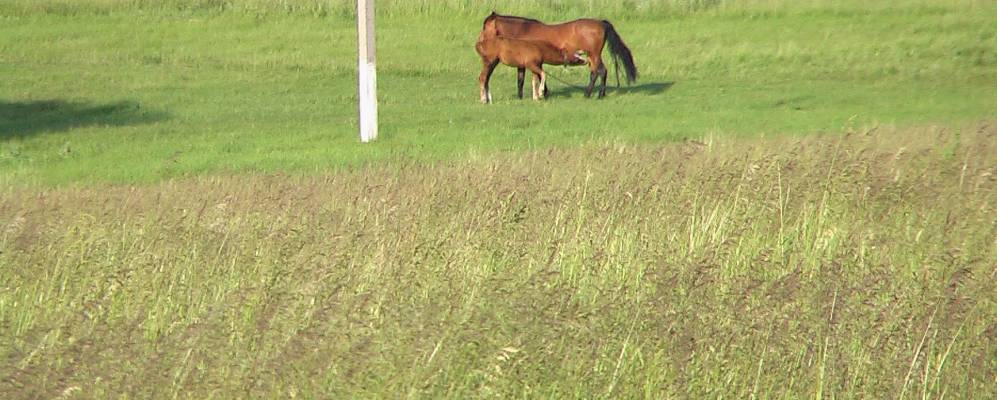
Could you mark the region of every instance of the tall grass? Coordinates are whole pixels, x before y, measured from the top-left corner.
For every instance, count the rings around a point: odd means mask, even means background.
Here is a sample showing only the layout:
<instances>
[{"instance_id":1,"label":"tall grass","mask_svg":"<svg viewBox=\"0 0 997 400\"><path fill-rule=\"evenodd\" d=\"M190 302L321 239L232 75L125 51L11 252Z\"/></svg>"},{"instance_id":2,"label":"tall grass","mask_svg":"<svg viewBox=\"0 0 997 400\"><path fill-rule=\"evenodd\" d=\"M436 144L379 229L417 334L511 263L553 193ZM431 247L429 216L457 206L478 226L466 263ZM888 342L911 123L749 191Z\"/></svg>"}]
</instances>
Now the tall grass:
<instances>
[{"instance_id":1,"label":"tall grass","mask_svg":"<svg viewBox=\"0 0 997 400\"><path fill-rule=\"evenodd\" d=\"M994 392L995 309L997 131L990 125L897 130L884 127L809 138L731 140L718 138L654 147L615 144L450 162L362 169L318 177L256 176L198 178L155 185L14 191L0 198L0 388L5 398L99 397L478 398L976 398Z\"/></svg>"},{"instance_id":2,"label":"tall grass","mask_svg":"<svg viewBox=\"0 0 997 400\"><path fill-rule=\"evenodd\" d=\"M320 15L354 15L356 2L349 0L175 0L159 1L137 0L91 0L81 1L59 0L10 0L6 6L7 10L19 10L23 12L53 12L57 13L108 12L131 10L175 10L230 11L264 13L298 13ZM675 12L696 10L719 6L732 1L728 0L628 0L620 1L598 0L581 1L547 0L534 1L516 0L509 1L487 0L379 0L375 3L380 12L388 14L464 13L491 9L522 13L531 11L548 10L555 12L604 12L608 13L633 12Z\"/></svg>"},{"instance_id":3,"label":"tall grass","mask_svg":"<svg viewBox=\"0 0 997 400\"><path fill-rule=\"evenodd\" d=\"M633 18L671 16L713 10L773 11L784 10L879 8L936 7L941 4L936 0L922 0L906 1L901 4L881 4L861 1L791 0L376 0L378 13L394 16L420 14L478 15L489 10L497 10L504 13L535 15L552 18L581 15L627 17ZM38 13L73 14L86 13L107 13L134 10L164 12L189 12L194 11L221 12L225 11L258 14L296 14L320 16L355 16L355 0L97 0L4 0L0 5L0 13L15 14ZM944 5L963 7L970 5L982 7L989 3L984 0L958 0Z\"/></svg>"}]
</instances>

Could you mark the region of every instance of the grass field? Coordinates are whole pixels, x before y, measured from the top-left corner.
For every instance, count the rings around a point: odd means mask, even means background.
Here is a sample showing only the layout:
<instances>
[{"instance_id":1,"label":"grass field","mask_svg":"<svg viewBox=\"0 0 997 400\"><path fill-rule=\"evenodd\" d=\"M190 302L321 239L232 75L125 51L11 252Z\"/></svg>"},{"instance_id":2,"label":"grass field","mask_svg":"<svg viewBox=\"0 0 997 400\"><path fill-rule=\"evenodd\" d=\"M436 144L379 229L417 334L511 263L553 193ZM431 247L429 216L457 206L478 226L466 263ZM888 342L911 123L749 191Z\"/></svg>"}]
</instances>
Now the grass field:
<instances>
[{"instance_id":1,"label":"grass field","mask_svg":"<svg viewBox=\"0 0 997 400\"><path fill-rule=\"evenodd\" d=\"M720 140L661 146L610 145L527 153L485 160L362 169L312 177L278 175L200 178L139 187L21 191L0 201L0 289L0 391L5 397L268 398L978 398L994 391L997 229L994 219L997 133L991 125L955 129L882 130L796 139Z\"/></svg>"},{"instance_id":2,"label":"grass field","mask_svg":"<svg viewBox=\"0 0 997 400\"><path fill-rule=\"evenodd\" d=\"M997 104L997 52L997 7L987 2L913 2L905 6L821 5L777 7L778 3L691 12L670 11L654 18L607 7L624 39L633 50L642 77L636 86L614 90L604 102L583 99L580 90L554 80L552 98L543 105L514 99L514 71L504 67L497 71L493 87L497 104L487 108L477 103L477 75L481 65L472 47L487 7L461 11L446 19L431 11L400 16L388 2L378 23L381 141L375 146L361 146L355 127L355 32L352 20L333 12L322 18L303 12L255 14L237 7L229 12L206 9L129 9L127 1L63 2L14 2L0 8L0 108L0 182L9 187L102 183L143 183L207 173L292 171L307 174L348 166L402 159L456 159L499 151L568 146L594 141L658 142L715 135L797 134L879 124L910 125L962 123L993 117ZM577 86L587 81L586 70L554 67L551 75ZM255 2L177 2L172 3L250 5ZM48 3L76 5L30 12ZM550 20L585 16L580 9ZM91 10L78 4L106 4Z\"/></svg>"},{"instance_id":3,"label":"grass field","mask_svg":"<svg viewBox=\"0 0 997 400\"><path fill-rule=\"evenodd\" d=\"M0 0L0 398L864 398L977 399L997 392L997 95L997 6L987 1L913 0L899 5L865 1L703 0L561 1L377 0L381 139L359 144L355 118L355 37L350 0ZM494 105L477 104L478 59L472 48L481 20L492 8L556 21L582 16L609 17L633 51L642 75L636 86L612 89L605 100L583 99L578 88L555 80L545 103L515 100L513 70L500 67L493 81ZM578 86L586 72L555 67L551 75Z\"/></svg>"}]
</instances>

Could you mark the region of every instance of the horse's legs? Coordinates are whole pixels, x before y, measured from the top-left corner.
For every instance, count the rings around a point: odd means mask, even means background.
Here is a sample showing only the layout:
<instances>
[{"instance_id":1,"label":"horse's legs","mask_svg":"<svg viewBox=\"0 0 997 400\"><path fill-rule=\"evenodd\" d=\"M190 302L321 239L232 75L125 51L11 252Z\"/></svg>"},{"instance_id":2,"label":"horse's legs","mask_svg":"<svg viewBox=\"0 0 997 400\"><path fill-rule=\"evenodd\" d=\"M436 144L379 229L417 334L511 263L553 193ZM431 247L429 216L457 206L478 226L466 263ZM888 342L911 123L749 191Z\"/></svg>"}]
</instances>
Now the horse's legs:
<instances>
[{"instance_id":1,"label":"horse's legs","mask_svg":"<svg viewBox=\"0 0 997 400\"><path fill-rule=\"evenodd\" d=\"M591 71L593 72L590 72L590 80L588 85L586 88L585 92L585 96L586 98L591 97L591 94L593 90L597 75L595 71Z\"/></svg>"},{"instance_id":2,"label":"horse's legs","mask_svg":"<svg viewBox=\"0 0 997 400\"><path fill-rule=\"evenodd\" d=\"M607 79L608 71L604 63L600 63L599 72L601 76L601 89L598 97L601 98L605 97L606 93Z\"/></svg>"},{"instance_id":3,"label":"horse's legs","mask_svg":"<svg viewBox=\"0 0 997 400\"><path fill-rule=\"evenodd\" d=\"M603 63L601 59L601 55L593 52L590 52L589 60L590 64L590 79L588 87L586 88L585 97L591 97L596 81L596 79L602 75L600 71L604 69ZM604 90L602 91L603 95L604 95Z\"/></svg>"},{"instance_id":4,"label":"horse's legs","mask_svg":"<svg viewBox=\"0 0 997 400\"><path fill-rule=\"evenodd\" d=\"M616 80L616 85L619 89L620 86L619 71L618 61L614 63L614 67Z\"/></svg>"},{"instance_id":5,"label":"horse's legs","mask_svg":"<svg viewBox=\"0 0 997 400\"><path fill-rule=\"evenodd\" d=\"M479 77L480 100L483 104L487 104L491 102L491 96L489 86L490 77L498 63L498 60L483 61L483 67Z\"/></svg>"},{"instance_id":6,"label":"horse's legs","mask_svg":"<svg viewBox=\"0 0 997 400\"><path fill-rule=\"evenodd\" d=\"M525 68L518 68L517 71L518 96L521 100L523 97L523 90L525 78Z\"/></svg>"}]
</instances>

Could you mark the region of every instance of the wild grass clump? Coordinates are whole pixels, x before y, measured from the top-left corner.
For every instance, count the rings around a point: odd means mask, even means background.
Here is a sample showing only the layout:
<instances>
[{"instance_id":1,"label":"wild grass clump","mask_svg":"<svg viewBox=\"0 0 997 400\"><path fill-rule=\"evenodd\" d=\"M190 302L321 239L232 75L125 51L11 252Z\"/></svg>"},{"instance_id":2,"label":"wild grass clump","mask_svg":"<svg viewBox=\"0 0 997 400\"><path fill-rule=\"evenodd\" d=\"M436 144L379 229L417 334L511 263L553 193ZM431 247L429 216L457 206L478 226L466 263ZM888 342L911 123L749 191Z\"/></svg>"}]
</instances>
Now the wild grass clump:
<instances>
[{"instance_id":1,"label":"wild grass clump","mask_svg":"<svg viewBox=\"0 0 997 400\"><path fill-rule=\"evenodd\" d=\"M9 398L124 396L142 398L182 397L425 398L517 397L596 398L975 398L994 391L996 225L994 220L997 131L989 124L964 128L866 129L806 138L697 140L653 147L612 144L429 164L400 162L317 177L258 176L206 177L149 186L9 190L0 200L0 392Z\"/></svg>"}]
</instances>

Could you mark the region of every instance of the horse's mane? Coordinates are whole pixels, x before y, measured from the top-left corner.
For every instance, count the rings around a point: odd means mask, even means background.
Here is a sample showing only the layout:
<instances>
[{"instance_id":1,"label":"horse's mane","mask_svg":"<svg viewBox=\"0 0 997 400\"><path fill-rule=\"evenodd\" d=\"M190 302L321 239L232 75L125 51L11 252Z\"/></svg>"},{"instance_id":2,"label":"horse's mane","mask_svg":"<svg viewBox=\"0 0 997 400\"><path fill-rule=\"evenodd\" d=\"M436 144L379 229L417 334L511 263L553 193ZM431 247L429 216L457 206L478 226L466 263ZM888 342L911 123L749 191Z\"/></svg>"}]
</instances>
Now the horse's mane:
<instances>
[{"instance_id":1,"label":"horse's mane","mask_svg":"<svg viewBox=\"0 0 997 400\"><path fill-rule=\"evenodd\" d=\"M494 11L484 20L483 26L489 21L498 18L517 20L524 22L537 23L542 24L542 21L530 18L515 16L507 15L503 15L499 14Z\"/></svg>"}]
</instances>

